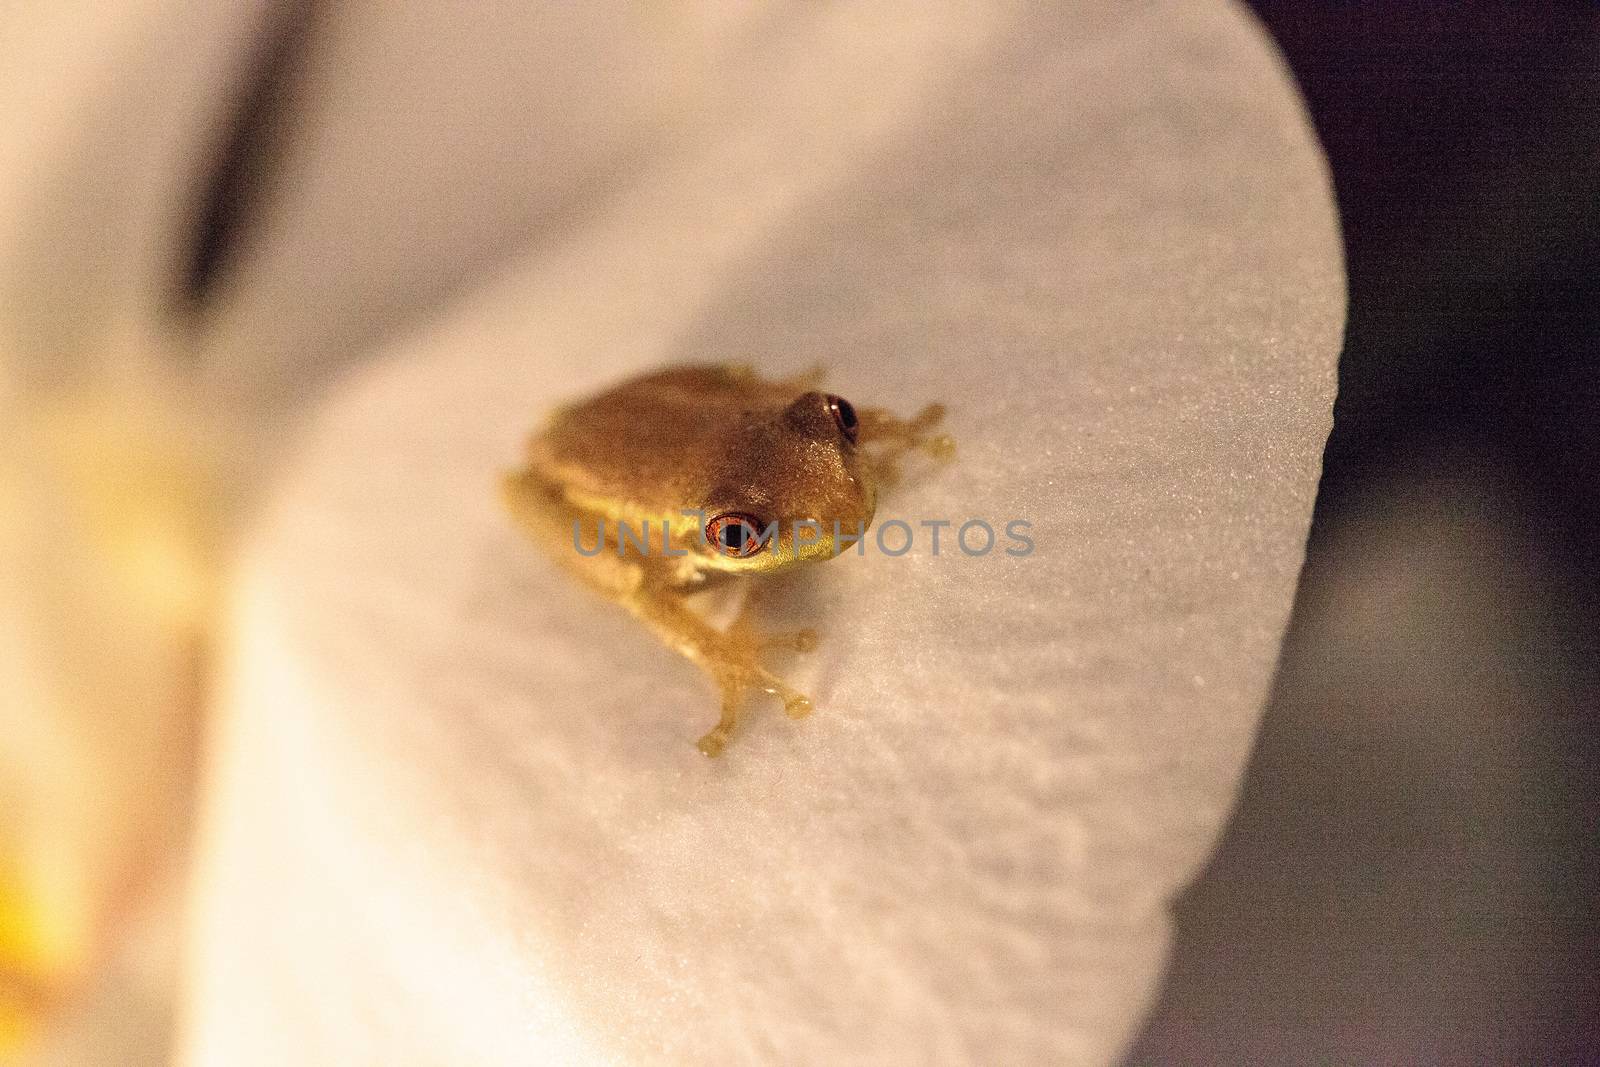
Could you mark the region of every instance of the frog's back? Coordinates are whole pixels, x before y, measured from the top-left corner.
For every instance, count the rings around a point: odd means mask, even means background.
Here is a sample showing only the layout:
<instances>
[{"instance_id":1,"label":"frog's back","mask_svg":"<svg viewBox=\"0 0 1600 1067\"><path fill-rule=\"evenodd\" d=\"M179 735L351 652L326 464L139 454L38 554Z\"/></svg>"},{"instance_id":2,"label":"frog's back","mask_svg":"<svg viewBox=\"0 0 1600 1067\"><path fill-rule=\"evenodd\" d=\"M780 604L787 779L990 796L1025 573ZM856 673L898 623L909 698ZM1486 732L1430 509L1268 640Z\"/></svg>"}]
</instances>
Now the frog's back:
<instances>
[{"instance_id":1,"label":"frog's back","mask_svg":"<svg viewBox=\"0 0 1600 1067\"><path fill-rule=\"evenodd\" d=\"M676 516L682 508L695 507L717 474L717 464L727 437L748 421L782 409L796 394L794 384L766 382L747 369L724 365L693 365L668 368L635 378L578 403L558 409L529 443L529 466L547 481L563 487L571 500L622 518L648 513Z\"/></svg>"}]
</instances>

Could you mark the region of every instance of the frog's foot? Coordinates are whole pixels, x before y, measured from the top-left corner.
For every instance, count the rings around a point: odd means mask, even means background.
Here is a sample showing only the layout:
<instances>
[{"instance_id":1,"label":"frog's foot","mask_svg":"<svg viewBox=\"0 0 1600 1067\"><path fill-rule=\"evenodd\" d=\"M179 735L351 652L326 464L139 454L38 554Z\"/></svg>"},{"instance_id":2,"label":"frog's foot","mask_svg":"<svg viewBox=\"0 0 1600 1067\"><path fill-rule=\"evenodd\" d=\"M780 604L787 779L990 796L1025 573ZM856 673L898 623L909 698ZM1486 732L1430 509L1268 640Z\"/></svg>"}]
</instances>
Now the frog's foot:
<instances>
[{"instance_id":1,"label":"frog's foot","mask_svg":"<svg viewBox=\"0 0 1600 1067\"><path fill-rule=\"evenodd\" d=\"M737 727L747 691L753 688L774 695L783 701L785 713L795 720L809 715L813 709L812 701L752 661L735 662L711 671L721 691L721 717L716 725L698 741L697 748L708 757L720 756Z\"/></svg>"},{"instance_id":2,"label":"frog's foot","mask_svg":"<svg viewBox=\"0 0 1600 1067\"><path fill-rule=\"evenodd\" d=\"M721 691L721 716L717 724L698 741L697 748L708 757L719 756L738 726L747 691L754 689L777 696L783 703L786 714L796 719L809 715L813 709L812 701L751 660L741 658L709 669Z\"/></svg>"},{"instance_id":3,"label":"frog's foot","mask_svg":"<svg viewBox=\"0 0 1600 1067\"><path fill-rule=\"evenodd\" d=\"M717 725L699 741L699 749L708 756L719 755L737 727L747 692L754 690L778 697L790 718L802 718L814 709L811 700L777 677L759 661L762 653L777 647L805 653L817 645L817 632L807 629L775 634L759 634L751 627L749 604L728 631L719 631L682 604L681 598L668 590L645 589L636 592L628 606L670 646L702 668L717 684L721 694L721 717Z\"/></svg>"},{"instance_id":4,"label":"frog's foot","mask_svg":"<svg viewBox=\"0 0 1600 1067\"><path fill-rule=\"evenodd\" d=\"M935 403L928 405L909 419L903 419L881 408L858 409L859 426L858 439L862 445L879 446L872 454L875 477L880 484L889 485L899 480L901 459L909 451L920 451L937 460L944 461L954 457L955 443L950 435L932 432L945 417L944 405Z\"/></svg>"},{"instance_id":5,"label":"frog's foot","mask_svg":"<svg viewBox=\"0 0 1600 1067\"><path fill-rule=\"evenodd\" d=\"M810 714L814 706L810 699L788 685L759 663L760 657L773 649L804 653L814 651L820 641L817 631L811 628L762 633L755 624L761 594L759 586L748 591L744 604L732 624L716 636L716 653L720 660L699 660L718 684L722 695L722 717L717 726L700 740L699 747L708 757L719 754L732 734L739 717L739 711L748 690L752 689L779 697L789 718L798 719Z\"/></svg>"}]
</instances>

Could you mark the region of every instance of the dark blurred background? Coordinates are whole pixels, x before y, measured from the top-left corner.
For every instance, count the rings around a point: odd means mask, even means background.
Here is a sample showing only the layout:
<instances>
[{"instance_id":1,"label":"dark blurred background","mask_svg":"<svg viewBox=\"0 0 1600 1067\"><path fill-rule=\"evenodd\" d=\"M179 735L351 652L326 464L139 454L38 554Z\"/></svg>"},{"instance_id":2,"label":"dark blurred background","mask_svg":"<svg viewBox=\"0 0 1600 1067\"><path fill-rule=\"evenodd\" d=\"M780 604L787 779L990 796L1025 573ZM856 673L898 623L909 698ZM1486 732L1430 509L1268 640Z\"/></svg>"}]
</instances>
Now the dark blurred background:
<instances>
[{"instance_id":1,"label":"dark blurred background","mask_svg":"<svg viewBox=\"0 0 1600 1067\"><path fill-rule=\"evenodd\" d=\"M1591 784L1600 747L1600 359L1600 4L1441 5L1260 0L1250 5L1274 36L1299 82L1330 162L1347 245L1350 303L1335 422L1300 592L1275 691L1232 825L1208 869L1178 902L1173 965L1152 1016L1129 1058L1131 1064L1600 1064L1600 920L1600 803Z\"/></svg>"}]
</instances>

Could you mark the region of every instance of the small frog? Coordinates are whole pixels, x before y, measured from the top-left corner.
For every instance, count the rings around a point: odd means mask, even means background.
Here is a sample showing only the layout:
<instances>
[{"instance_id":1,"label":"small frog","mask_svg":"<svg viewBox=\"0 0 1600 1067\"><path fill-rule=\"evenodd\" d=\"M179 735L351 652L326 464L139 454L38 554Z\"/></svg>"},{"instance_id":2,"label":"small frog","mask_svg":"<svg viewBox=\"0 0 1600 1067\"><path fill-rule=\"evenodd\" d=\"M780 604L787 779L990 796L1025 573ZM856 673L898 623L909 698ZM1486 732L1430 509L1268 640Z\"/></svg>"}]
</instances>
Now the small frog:
<instances>
[{"instance_id":1,"label":"small frog","mask_svg":"<svg viewBox=\"0 0 1600 1067\"><path fill-rule=\"evenodd\" d=\"M504 478L505 503L527 532L597 591L627 608L664 642L709 673L721 691L721 720L697 744L706 756L720 755L737 726L743 696L752 689L776 695L794 719L810 713L813 703L761 666L761 652L780 647L809 652L818 640L814 630L761 636L751 627L751 596L733 625L720 631L685 604L685 596L714 582L764 575L836 556L867 532L882 488L898 480L900 458L915 449L944 460L954 454L951 438L929 432L944 418L943 406L930 404L909 420L872 407L858 410L842 397L817 391L821 370L791 380L766 380L744 365L684 365L646 374L555 412L529 442L526 467Z\"/></svg>"}]
</instances>

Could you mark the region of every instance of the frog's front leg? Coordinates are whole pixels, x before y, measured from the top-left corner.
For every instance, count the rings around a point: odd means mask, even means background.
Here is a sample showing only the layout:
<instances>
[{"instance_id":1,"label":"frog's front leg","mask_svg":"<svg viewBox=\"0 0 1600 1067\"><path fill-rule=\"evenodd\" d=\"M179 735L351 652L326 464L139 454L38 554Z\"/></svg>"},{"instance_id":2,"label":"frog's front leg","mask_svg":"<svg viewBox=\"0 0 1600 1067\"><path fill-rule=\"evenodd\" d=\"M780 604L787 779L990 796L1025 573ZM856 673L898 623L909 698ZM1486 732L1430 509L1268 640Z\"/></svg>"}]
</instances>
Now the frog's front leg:
<instances>
[{"instance_id":1,"label":"frog's front leg","mask_svg":"<svg viewBox=\"0 0 1600 1067\"><path fill-rule=\"evenodd\" d=\"M930 432L944 419L945 407L933 402L908 419L902 418L883 408L857 408L859 423L857 443L865 447L874 469L875 480L883 487L898 482L900 471L899 461L908 451L921 451L938 460L948 460L954 455L955 442L949 435Z\"/></svg>"},{"instance_id":2,"label":"frog's front leg","mask_svg":"<svg viewBox=\"0 0 1600 1067\"><path fill-rule=\"evenodd\" d=\"M817 634L807 629L784 635L761 637L749 623L749 605L727 632L716 629L684 604L682 590L664 584L646 581L626 599L627 606L669 646L702 668L718 685L721 697L721 717L716 726L699 740L698 747L706 756L719 756L737 726L744 698L751 689L773 694L783 701L786 713L797 719L812 711L812 701L786 684L761 665L758 658L764 650L779 646L806 652L815 647Z\"/></svg>"}]
</instances>

